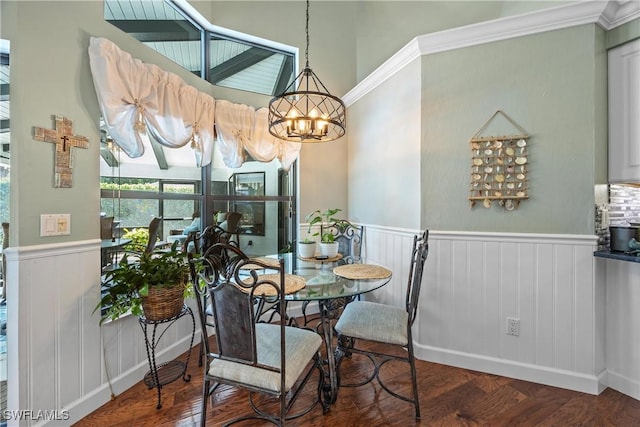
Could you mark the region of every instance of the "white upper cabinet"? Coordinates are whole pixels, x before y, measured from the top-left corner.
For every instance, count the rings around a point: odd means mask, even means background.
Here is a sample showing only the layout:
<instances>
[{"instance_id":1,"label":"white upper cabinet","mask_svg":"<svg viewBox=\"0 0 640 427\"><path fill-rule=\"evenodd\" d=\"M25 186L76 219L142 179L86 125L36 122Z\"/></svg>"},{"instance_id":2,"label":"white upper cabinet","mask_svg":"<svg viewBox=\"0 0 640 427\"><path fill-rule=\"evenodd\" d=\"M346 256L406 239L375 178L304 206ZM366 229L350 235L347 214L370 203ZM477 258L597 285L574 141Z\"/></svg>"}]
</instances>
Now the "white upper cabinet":
<instances>
[{"instance_id":1,"label":"white upper cabinet","mask_svg":"<svg viewBox=\"0 0 640 427\"><path fill-rule=\"evenodd\" d=\"M640 182L640 38L610 50L608 54L609 120L609 132L608 175L610 183L633 182Z\"/></svg>"}]
</instances>

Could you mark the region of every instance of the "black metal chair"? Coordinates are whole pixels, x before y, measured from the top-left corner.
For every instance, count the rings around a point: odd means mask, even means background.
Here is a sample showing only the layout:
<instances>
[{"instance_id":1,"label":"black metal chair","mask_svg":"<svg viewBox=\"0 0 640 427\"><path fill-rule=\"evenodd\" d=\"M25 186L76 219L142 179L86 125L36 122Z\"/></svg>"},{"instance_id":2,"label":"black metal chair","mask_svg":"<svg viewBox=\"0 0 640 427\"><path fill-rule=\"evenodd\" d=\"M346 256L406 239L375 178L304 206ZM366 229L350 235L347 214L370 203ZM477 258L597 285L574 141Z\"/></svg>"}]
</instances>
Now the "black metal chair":
<instances>
[{"instance_id":1,"label":"black metal chair","mask_svg":"<svg viewBox=\"0 0 640 427\"><path fill-rule=\"evenodd\" d=\"M217 225L209 225L201 231L190 232L182 245L183 251L192 253L201 254L216 243L228 243L233 241L233 236L234 234L224 229Z\"/></svg>"},{"instance_id":2,"label":"black metal chair","mask_svg":"<svg viewBox=\"0 0 640 427\"><path fill-rule=\"evenodd\" d=\"M346 264L361 263L362 249L364 241L364 233L365 227L361 225L355 225L345 221L339 221L329 225L321 225L320 236L330 232L334 237L334 241L339 243L338 251L342 256L338 263L341 264Z\"/></svg>"},{"instance_id":3,"label":"black metal chair","mask_svg":"<svg viewBox=\"0 0 640 427\"><path fill-rule=\"evenodd\" d=\"M102 240L108 239L112 239L114 236L113 232L114 220L113 216L105 216L100 218L100 234Z\"/></svg>"},{"instance_id":4,"label":"black metal chair","mask_svg":"<svg viewBox=\"0 0 640 427\"><path fill-rule=\"evenodd\" d=\"M227 216L226 223L227 221L226 229L230 234L231 236L235 236L236 242L239 246L239 223L243 213L237 212L230 212Z\"/></svg>"},{"instance_id":5,"label":"black metal chair","mask_svg":"<svg viewBox=\"0 0 640 427\"><path fill-rule=\"evenodd\" d=\"M245 420L258 419L266 420L277 425L284 425L285 421L304 415L313 409L320 399L323 376L319 350L322 343L321 337L313 331L287 326L285 322L271 323L258 322L256 301L261 299L274 304L284 299L284 262L280 261L276 280L264 279L253 270L245 270L241 267L249 264L261 266L273 270L273 267L250 259L233 244L219 243L209 248L204 256L197 258L189 252L190 264L200 322L207 361L204 374L201 426L205 426L208 400L221 384L244 388L249 391L249 403L254 412L249 415L242 415L230 421L226 425ZM288 414L290 410L316 369L321 375L317 388L317 398L296 413ZM203 302L208 300L211 304L213 315L217 347L217 353L211 352L207 335L207 319ZM254 399L256 392L276 397L279 403L277 413L266 412ZM285 319L284 304L279 304L280 316Z\"/></svg>"},{"instance_id":6,"label":"black metal chair","mask_svg":"<svg viewBox=\"0 0 640 427\"><path fill-rule=\"evenodd\" d=\"M217 243L229 243L237 246L235 241L232 240L232 234L216 225L211 225L206 227L200 232L190 232L186 240L183 242L182 249L184 253L198 254L203 254L207 257L207 250ZM210 327L214 326L212 321L213 313L211 305L208 300L208 295L204 293L202 303L204 310L206 321L206 325ZM199 366L201 366L205 352L204 343L201 341L199 348Z\"/></svg>"},{"instance_id":7,"label":"black metal chair","mask_svg":"<svg viewBox=\"0 0 640 427\"><path fill-rule=\"evenodd\" d=\"M361 225L355 225L345 221L338 221L328 225L320 225L320 236L330 232L334 237L334 241L338 243L338 253L343 256L337 262L338 265L362 263L362 249L364 241L364 233L365 227ZM304 301L301 306L301 313L302 311L304 326L313 320L317 319L317 317L308 317L306 312L310 301Z\"/></svg>"},{"instance_id":8,"label":"black metal chair","mask_svg":"<svg viewBox=\"0 0 640 427\"><path fill-rule=\"evenodd\" d=\"M159 229L162 219L161 217L153 217L148 227L149 237L147 244L144 250L145 253L151 253L154 251L156 243L158 239Z\"/></svg>"},{"instance_id":9,"label":"black metal chair","mask_svg":"<svg viewBox=\"0 0 640 427\"><path fill-rule=\"evenodd\" d=\"M100 216L100 232L101 240L111 240L114 236L113 232L114 220L113 216L108 217L104 216ZM114 261L115 255L118 249L101 249L101 268L103 268Z\"/></svg>"},{"instance_id":10,"label":"black metal chair","mask_svg":"<svg viewBox=\"0 0 640 427\"><path fill-rule=\"evenodd\" d=\"M420 420L420 413L414 353L411 329L416 317L417 309L425 262L428 254L428 229L420 237L414 236L413 245L406 296L405 307L399 307L365 301L353 301L345 309L335 326L338 337L338 374L345 357L349 357L354 353L366 355L372 362L374 367L372 375L362 381L352 384L340 383L340 387L357 387L368 383L376 378L383 389L395 397L413 404L415 408L415 418ZM392 390L381 379L379 375L381 366L392 360L406 361L410 365L412 385L412 397L404 396ZM383 350L378 351L366 350L357 346L358 340L365 340L403 348L407 351L406 355L388 353Z\"/></svg>"}]
</instances>

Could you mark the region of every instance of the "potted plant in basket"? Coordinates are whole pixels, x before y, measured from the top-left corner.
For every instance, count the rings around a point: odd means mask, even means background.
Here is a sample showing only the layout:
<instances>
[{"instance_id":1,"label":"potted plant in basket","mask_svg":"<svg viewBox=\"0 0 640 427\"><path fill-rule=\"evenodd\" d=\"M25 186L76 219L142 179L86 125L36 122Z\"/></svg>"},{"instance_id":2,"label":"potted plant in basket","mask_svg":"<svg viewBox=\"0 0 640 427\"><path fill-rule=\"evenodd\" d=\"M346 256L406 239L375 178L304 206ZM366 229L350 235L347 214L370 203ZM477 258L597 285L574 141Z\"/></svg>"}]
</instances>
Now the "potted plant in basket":
<instances>
[{"instance_id":1,"label":"potted plant in basket","mask_svg":"<svg viewBox=\"0 0 640 427\"><path fill-rule=\"evenodd\" d=\"M101 324L108 319L114 320L123 315L130 313L139 316L143 315L149 320L163 320L179 314L184 304L184 298L190 295L191 289L189 285L189 267L187 259L174 242L170 250L136 254L133 260L129 254L125 254L122 259L115 268L106 272L103 281L103 292L100 300L94 311L102 310Z\"/></svg>"},{"instance_id":2,"label":"potted plant in basket","mask_svg":"<svg viewBox=\"0 0 640 427\"><path fill-rule=\"evenodd\" d=\"M310 233L313 226L319 223L334 224L340 228L345 228L351 225L351 224L348 220L335 218L334 215L342 211L338 207L324 211L316 210L307 215L306 220L309 224L307 233ZM319 244L320 250L320 254L324 256L333 257L337 255L339 247L339 243L334 241L334 235L329 231L327 231L322 233ZM317 237L321 232L317 232L312 235Z\"/></svg>"}]
</instances>

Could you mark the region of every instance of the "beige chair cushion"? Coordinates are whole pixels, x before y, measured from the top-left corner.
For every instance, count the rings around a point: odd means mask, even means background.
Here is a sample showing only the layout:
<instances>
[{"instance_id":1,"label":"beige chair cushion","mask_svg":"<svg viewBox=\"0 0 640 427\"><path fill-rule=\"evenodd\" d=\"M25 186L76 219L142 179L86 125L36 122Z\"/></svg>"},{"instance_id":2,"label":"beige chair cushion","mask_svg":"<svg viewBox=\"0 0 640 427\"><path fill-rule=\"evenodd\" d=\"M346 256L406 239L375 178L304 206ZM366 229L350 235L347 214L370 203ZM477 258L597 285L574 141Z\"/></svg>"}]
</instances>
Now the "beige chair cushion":
<instances>
[{"instance_id":1,"label":"beige chair cushion","mask_svg":"<svg viewBox=\"0 0 640 427\"><path fill-rule=\"evenodd\" d=\"M299 377L320 347L322 340L318 334L309 330L292 327L285 327L285 353L287 358L286 363L285 392L288 392ZM226 360L216 359L211 362L208 372L212 377L250 385L275 392L280 392L280 373ZM280 326L275 324L257 323L256 330L257 357L259 363L280 369Z\"/></svg>"},{"instance_id":2,"label":"beige chair cushion","mask_svg":"<svg viewBox=\"0 0 640 427\"><path fill-rule=\"evenodd\" d=\"M378 303L363 301L355 301L348 304L334 328L339 334L355 338L364 339L385 343L403 345L408 345L407 329L408 315L405 309Z\"/></svg>"}]
</instances>

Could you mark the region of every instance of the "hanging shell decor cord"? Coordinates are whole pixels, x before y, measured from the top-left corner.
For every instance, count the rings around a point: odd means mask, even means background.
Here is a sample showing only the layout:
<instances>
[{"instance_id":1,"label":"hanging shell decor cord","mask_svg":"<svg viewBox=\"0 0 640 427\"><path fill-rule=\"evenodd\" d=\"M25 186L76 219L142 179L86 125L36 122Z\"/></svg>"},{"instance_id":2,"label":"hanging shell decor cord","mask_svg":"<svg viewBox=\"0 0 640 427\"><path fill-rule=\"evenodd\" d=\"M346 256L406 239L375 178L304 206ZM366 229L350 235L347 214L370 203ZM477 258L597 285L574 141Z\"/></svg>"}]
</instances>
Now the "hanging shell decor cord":
<instances>
[{"instance_id":1,"label":"hanging shell decor cord","mask_svg":"<svg viewBox=\"0 0 640 427\"><path fill-rule=\"evenodd\" d=\"M529 137L526 131L502 111L498 109L484 124L469 141L471 145L472 156L471 161L471 175L469 195L470 208L474 207L476 202L481 202L485 208L490 208L495 202L506 210L511 211L518 208L520 201L529 198L528 189L528 141ZM482 136L482 134L492 121L499 114L505 117L517 130L517 134L505 136Z\"/></svg>"}]
</instances>

